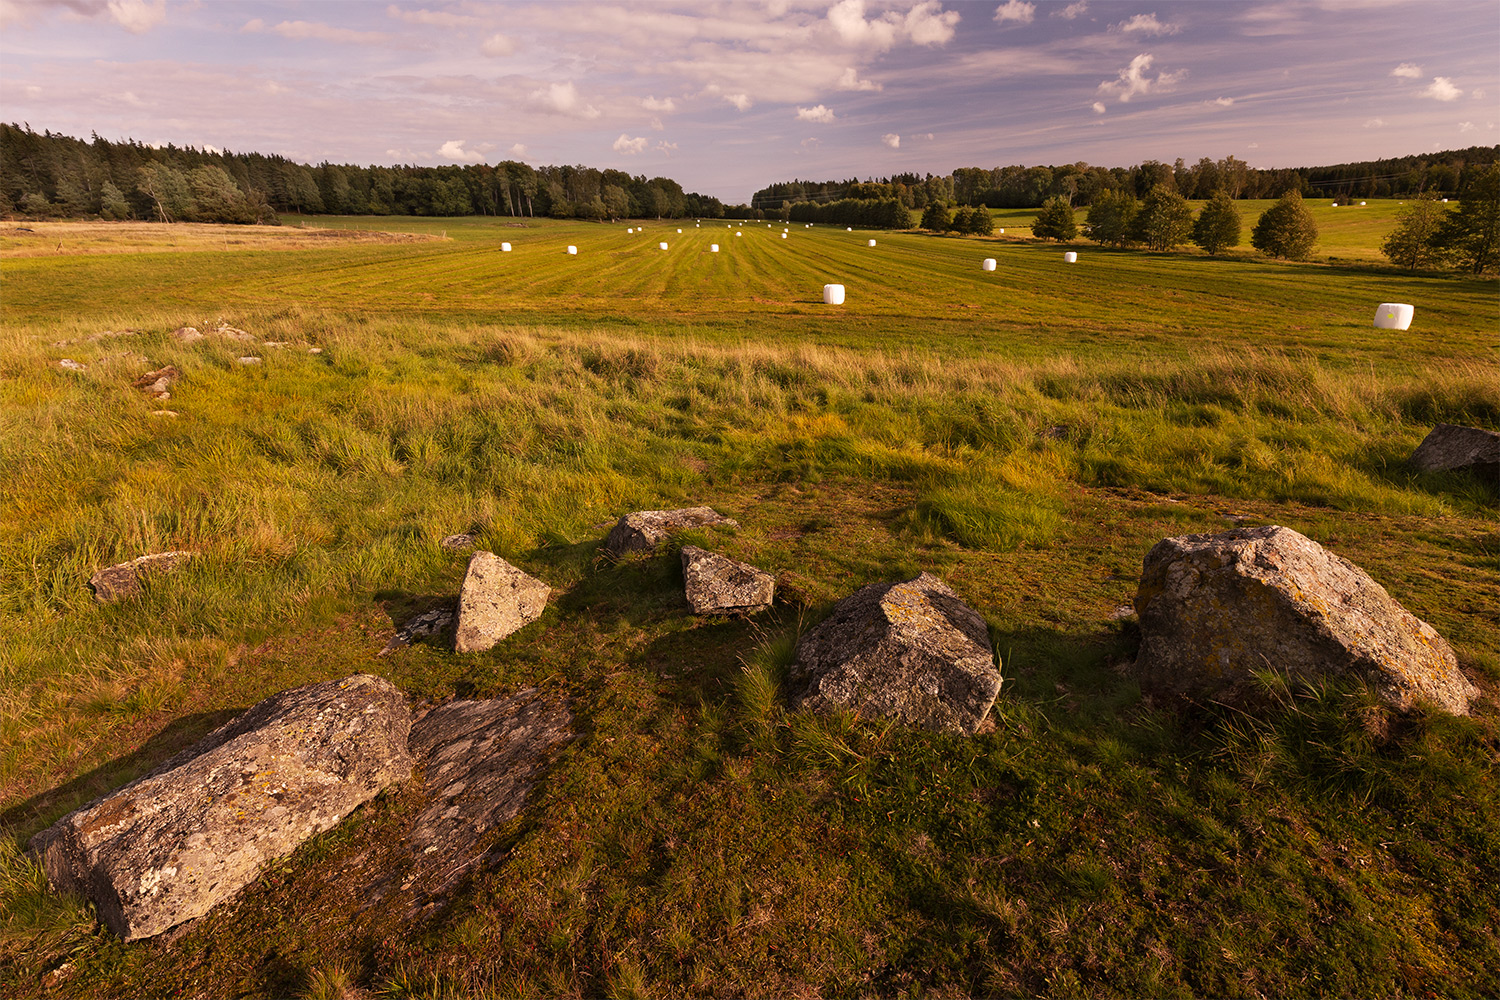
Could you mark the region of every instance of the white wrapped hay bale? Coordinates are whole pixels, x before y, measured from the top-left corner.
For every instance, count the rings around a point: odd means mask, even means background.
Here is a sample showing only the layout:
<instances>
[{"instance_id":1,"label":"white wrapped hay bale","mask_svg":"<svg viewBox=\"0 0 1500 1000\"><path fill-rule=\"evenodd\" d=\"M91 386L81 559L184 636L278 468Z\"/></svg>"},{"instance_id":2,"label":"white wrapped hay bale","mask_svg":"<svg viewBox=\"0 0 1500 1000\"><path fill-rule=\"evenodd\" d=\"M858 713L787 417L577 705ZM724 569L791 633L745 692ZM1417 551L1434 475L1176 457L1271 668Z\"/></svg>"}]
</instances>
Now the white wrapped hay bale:
<instances>
[{"instance_id":1,"label":"white wrapped hay bale","mask_svg":"<svg viewBox=\"0 0 1500 1000\"><path fill-rule=\"evenodd\" d=\"M846 227L846 232L852 232L852 227Z\"/></svg>"},{"instance_id":2,"label":"white wrapped hay bale","mask_svg":"<svg viewBox=\"0 0 1500 1000\"><path fill-rule=\"evenodd\" d=\"M782 239L786 239L787 237L787 233L783 232L784 233L780 234Z\"/></svg>"},{"instance_id":3,"label":"white wrapped hay bale","mask_svg":"<svg viewBox=\"0 0 1500 1000\"><path fill-rule=\"evenodd\" d=\"M1064 254L1065 263L1075 263L1077 260L1077 252L1069 251Z\"/></svg>"},{"instance_id":4,"label":"white wrapped hay bale","mask_svg":"<svg viewBox=\"0 0 1500 1000\"><path fill-rule=\"evenodd\" d=\"M877 244L877 240L871 239L867 241L869 247L875 247Z\"/></svg>"},{"instance_id":5,"label":"white wrapped hay bale","mask_svg":"<svg viewBox=\"0 0 1500 1000\"><path fill-rule=\"evenodd\" d=\"M823 302L826 304L837 305L844 304L845 300L845 286L842 284L825 284L823 287Z\"/></svg>"},{"instance_id":6,"label":"white wrapped hay bale","mask_svg":"<svg viewBox=\"0 0 1500 1000\"><path fill-rule=\"evenodd\" d=\"M569 245L567 248L567 255L577 255L578 251L577 246L573 245Z\"/></svg>"},{"instance_id":7,"label":"white wrapped hay bale","mask_svg":"<svg viewBox=\"0 0 1500 1000\"><path fill-rule=\"evenodd\" d=\"M502 242L501 247L501 252L510 252L513 248L509 242Z\"/></svg>"},{"instance_id":8,"label":"white wrapped hay bale","mask_svg":"<svg viewBox=\"0 0 1500 1000\"><path fill-rule=\"evenodd\" d=\"M1005 234L1005 230L1004 228L1000 228L997 232L1001 235Z\"/></svg>"},{"instance_id":9,"label":"white wrapped hay bale","mask_svg":"<svg viewBox=\"0 0 1500 1000\"><path fill-rule=\"evenodd\" d=\"M667 251L669 246L667 242L659 242L659 249L663 251Z\"/></svg>"},{"instance_id":10,"label":"white wrapped hay bale","mask_svg":"<svg viewBox=\"0 0 1500 1000\"><path fill-rule=\"evenodd\" d=\"M982 263L982 268L984 271L991 272L995 271L997 266L997 261L993 258L985 258Z\"/></svg>"},{"instance_id":11,"label":"white wrapped hay bale","mask_svg":"<svg viewBox=\"0 0 1500 1000\"><path fill-rule=\"evenodd\" d=\"M1374 327L1378 328L1400 330L1407 330L1414 317L1414 308L1411 304L1391 303L1381 303L1377 309L1374 319Z\"/></svg>"},{"instance_id":12,"label":"white wrapped hay bale","mask_svg":"<svg viewBox=\"0 0 1500 1000\"><path fill-rule=\"evenodd\" d=\"M740 237L744 236L742 232L737 232L735 233L736 237Z\"/></svg>"},{"instance_id":13,"label":"white wrapped hay bale","mask_svg":"<svg viewBox=\"0 0 1500 1000\"><path fill-rule=\"evenodd\" d=\"M717 253L721 250L719 244L715 243L711 245L710 252Z\"/></svg>"},{"instance_id":14,"label":"white wrapped hay bale","mask_svg":"<svg viewBox=\"0 0 1500 1000\"><path fill-rule=\"evenodd\" d=\"M679 234L681 234L683 230L680 228L679 228L675 231Z\"/></svg>"}]
</instances>

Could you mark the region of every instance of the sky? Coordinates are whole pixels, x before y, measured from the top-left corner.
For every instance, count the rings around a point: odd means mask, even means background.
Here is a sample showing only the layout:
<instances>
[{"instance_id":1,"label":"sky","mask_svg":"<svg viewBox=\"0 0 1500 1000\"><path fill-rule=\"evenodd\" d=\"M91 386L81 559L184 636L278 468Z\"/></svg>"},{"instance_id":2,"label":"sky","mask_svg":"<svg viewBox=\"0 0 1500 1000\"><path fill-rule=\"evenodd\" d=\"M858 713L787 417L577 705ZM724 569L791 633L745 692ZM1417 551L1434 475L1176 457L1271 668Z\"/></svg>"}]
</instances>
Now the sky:
<instances>
[{"instance_id":1,"label":"sky","mask_svg":"<svg viewBox=\"0 0 1500 1000\"><path fill-rule=\"evenodd\" d=\"M740 2L443 2L168 0L0 0L0 119L67 134L283 155L296 161L367 164L568 163L674 178L687 189L738 204L769 182L952 172L954 168L1087 162L1104 166L1234 155L1256 167L1311 166L1500 143L1500 4L1492 0L1142 0L990 0L986 2L847 0Z\"/></svg>"}]
</instances>

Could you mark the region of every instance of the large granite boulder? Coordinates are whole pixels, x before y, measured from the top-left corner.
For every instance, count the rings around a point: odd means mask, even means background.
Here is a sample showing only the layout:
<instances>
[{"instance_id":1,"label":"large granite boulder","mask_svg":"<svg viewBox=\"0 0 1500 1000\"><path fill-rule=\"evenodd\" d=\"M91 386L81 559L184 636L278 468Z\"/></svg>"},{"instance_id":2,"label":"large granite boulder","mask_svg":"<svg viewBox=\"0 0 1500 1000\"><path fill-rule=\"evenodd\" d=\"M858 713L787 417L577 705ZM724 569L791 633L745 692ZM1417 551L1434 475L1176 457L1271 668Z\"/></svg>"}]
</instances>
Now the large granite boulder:
<instances>
[{"instance_id":1,"label":"large granite boulder","mask_svg":"<svg viewBox=\"0 0 1500 1000\"><path fill-rule=\"evenodd\" d=\"M686 544L681 551L686 597L695 614L748 614L763 610L772 604L776 578L754 566Z\"/></svg>"},{"instance_id":2,"label":"large granite boulder","mask_svg":"<svg viewBox=\"0 0 1500 1000\"><path fill-rule=\"evenodd\" d=\"M455 646L457 653L489 650L502 639L539 617L545 608L550 592L549 586L488 551L478 551L471 557L461 590Z\"/></svg>"},{"instance_id":3,"label":"large granite boulder","mask_svg":"<svg viewBox=\"0 0 1500 1000\"><path fill-rule=\"evenodd\" d=\"M407 745L411 716L405 696L388 682L368 674L288 690L261 702L145 776L73 812L30 841L54 889L79 893L94 901L102 922L126 940L150 937L203 914L253 880L264 863L289 853L305 840L328 829L387 786L409 777L412 764Z\"/></svg>"},{"instance_id":4,"label":"large granite boulder","mask_svg":"<svg viewBox=\"0 0 1500 1000\"><path fill-rule=\"evenodd\" d=\"M721 515L707 506L681 509L634 512L621 517L606 539L604 548L607 555L617 559L627 554L652 552L672 535L685 529L718 525L737 526L737 522Z\"/></svg>"},{"instance_id":5,"label":"large granite boulder","mask_svg":"<svg viewBox=\"0 0 1500 1000\"><path fill-rule=\"evenodd\" d=\"M1500 487L1500 433L1457 425L1437 424L1413 452L1408 461L1413 468L1425 472L1470 469Z\"/></svg>"},{"instance_id":6,"label":"large granite boulder","mask_svg":"<svg viewBox=\"0 0 1500 1000\"><path fill-rule=\"evenodd\" d=\"M926 573L905 582L867 586L836 605L830 617L800 638L788 678L792 708L825 712L840 709L891 717L917 727L974 734L998 696L1001 681L985 621L937 577Z\"/></svg>"},{"instance_id":7,"label":"large granite boulder","mask_svg":"<svg viewBox=\"0 0 1500 1000\"><path fill-rule=\"evenodd\" d=\"M170 571L197 554L193 551L175 550L142 556L130 561L98 570L89 580L96 602L106 604L141 594L141 579L148 574Z\"/></svg>"},{"instance_id":8,"label":"large granite boulder","mask_svg":"<svg viewBox=\"0 0 1500 1000\"><path fill-rule=\"evenodd\" d=\"M572 738L572 716L564 700L527 688L505 699L451 701L432 710L412 725L409 747L423 774L427 804L414 823L408 840L418 863L406 880L423 897L441 896L488 853L478 844L486 832L518 816L534 783L562 745Z\"/></svg>"},{"instance_id":9,"label":"large granite boulder","mask_svg":"<svg viewBox=\"0 0 1500 1000\"><path fill-rule=\"evenodd\" d=\"M1143 640L1134 667L1144 687L1195 700L1238 702L1256 689L1254 671L1271 670L1305 679L1363 677L1388 701L1404 711L1425 700L1456 714L1467 714L1469 700L1478 693L1459 670L1451 647L1432 627L1410 614L1360 568L1293 530L1276 525L1163 539L1148 552L1135 601Z\"/></svg>"}]
</instances>

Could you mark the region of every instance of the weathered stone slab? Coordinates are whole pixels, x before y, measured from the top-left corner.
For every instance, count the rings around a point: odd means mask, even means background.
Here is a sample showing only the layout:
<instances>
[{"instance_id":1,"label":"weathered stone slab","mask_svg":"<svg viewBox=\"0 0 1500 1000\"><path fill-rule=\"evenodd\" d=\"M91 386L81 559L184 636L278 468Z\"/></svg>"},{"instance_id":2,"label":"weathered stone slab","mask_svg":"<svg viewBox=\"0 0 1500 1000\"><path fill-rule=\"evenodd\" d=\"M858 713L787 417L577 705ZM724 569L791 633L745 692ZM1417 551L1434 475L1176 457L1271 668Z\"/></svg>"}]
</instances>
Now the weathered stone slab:
<instances>
[{"instance_id":1,"label":"weathered stone slab","mask_svg":"<svg viewBox=\"0 0 1500 1000\"><path fill-rule=\"evenodd\" d=\"M130 561L99 570L88 580L96 601L102 604L140 595L141 591L140 581L143 576L152 573L170 571L197 553L186 550L176 550L142 556Z\"/></svg>"},{"instance_id":2,"label":"weathered stone slab","mask_svg":"<svg viewBox=\"0 0 1500 1000\"><path fill-rule=\"evenodd\" d=\"M488 551L478 551L471 558L460 595L455 648L458 653L488 650L502 639L539 617L545 608L550 591L549 586Z\"/></svg>"},{"instance_id":3,"label":"weathered stone slab","mask_svg":"<svg viewBox=\"0 0 1500 1000\"><path fill-rule=\"evenodd\" d=\"M996 699L1001 683L985 621L937 577L926 573L902 583L869 585L837 604L829 618L804 635L797 645L789 677L791 707L823 712L840 709L893 718L917 727L974 734Z\"/></svg>"},{"instance_id":4,"label":"weathered stone slab","mask_svg":"<svg viewBox=\"0 0 1500 1000\"><path fill-rule=\"evenodd\" d=\"M607 555L615 559L636 552L652 552L672 535L685 529L716 525L737 526L737 522L721 515L707 506L681 509L634 512L623 516L611 531L605 542L604 550Z\"/></svg>"},{"instance_id":5,"label":"weathered stone slab","mask_svg":"<svg viewBox=\"0 0 1500 1000\"><path fill-rule=\"evenodd\" d=\"M401 626L377 656L384 656L409 645L417 639L439 633L451 625L456 614L455 608L450 607L433 609L418 615Z\"/></svg>"},{"instance_id":6,"label":"weathered stone slab","mask_svg":"<svg viewBox=\"0 0 1500 1000\"><path fill-rule=\"evenodd\" d=\"M457 552L475 549L478 542L473 534L462 533L444 537L439 544L442 549Z\"/></svg>"},{"instance_id":7,"label":"weathered stone slab","mask_svg":"<svg viewBox=\"0 0 1500 1000\"><path fill-rule=\"evenodd\" d=\"M405 696L388 682L367 674L282 692L263 701L147 775L69 814L30 842L55 890L82 893L94 902L105 925L127 940L150 937L203 914L253 880L264 863L287 854L308 838L330 828L384 788L410 776L410 712Z\"/></svg>"},{"instance_id":8,"label":"weathered stone slab","mask_svg":"<svg viewBox=\"0 0 1500 1000\"><path fill-rule=\"evenodd\" d=\"M408 841L417 860L404 885L424 897L443 894L488 854L478 843L487 832L519 815L533 786L559 747L572 738L572 716L563 699L526 689L504 699L450 702L434 709L413 724L409 745L415 761L422 770L427 804L414 823Z\"/></svg>"},{"instance_id":9,"label":"weathered stone slab","mask_svg":"<svg viewBox=\"0 0 1500 1000\"><path fill-rule=\"evenodd\" d=\"M1148 552L1135 601L1143 641L1134 667L1144 687L1193 700L1239 702L1256 690L1254 671L1272 670L1303 679L1362 677L1385 699L1404 711L1426 700L1456 714L1467 714L1469 700L1479 693L1459 671L1453 649L1431 626L1410 614L1362 569L1288 527L1266 526L1163 539Z\"/></svg>"},{"instance_id":10,"label":"weathered stone slab","mask_svg":"<svg viewBox=\"0 0 1500 1000\"><path fill-rule=\"evenodd\" d=\"M1493 484L1500 485L1500 433L1457 425L1437 424L1418 446L1408 460L1411 467L1424 472L1470 469Z\"/></svg>"},{"instance_id":11,"label":"weathered stone slab","mask_svg":"<svg viewBox=\"0 0 1500 1000\"><path fill-rule=\"evenodd\" d=\"M133 387L156 399L170 399L170 389L181 377L181 372L175 366L170 365L145 374L133 381Z\"/></svg>"},{"instance_id":12,"label":"weathered stone slab","mask_svg":"<svg viewBox=\"0 0 1500 1000\"><path fill-rule=\"evenodd\" d=\"M752 613L769 608L774 598L775 580L772 575L753 566L688 544L681 549L686 598L696 615Z\"/></svg>"}]
</instances>

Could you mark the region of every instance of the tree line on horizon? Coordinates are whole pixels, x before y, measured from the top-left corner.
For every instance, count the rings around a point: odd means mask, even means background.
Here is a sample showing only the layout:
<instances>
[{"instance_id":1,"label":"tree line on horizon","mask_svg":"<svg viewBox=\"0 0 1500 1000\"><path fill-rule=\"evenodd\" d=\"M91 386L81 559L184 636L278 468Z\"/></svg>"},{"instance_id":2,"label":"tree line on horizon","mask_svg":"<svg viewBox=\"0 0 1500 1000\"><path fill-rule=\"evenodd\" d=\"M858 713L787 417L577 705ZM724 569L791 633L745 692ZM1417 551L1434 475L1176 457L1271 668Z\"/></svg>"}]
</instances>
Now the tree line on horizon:
<instances>
[{"instance_id":1,"label":"tree line on horizon","mask_svg":"<svg viewBox=\"0 0 1500 1000\"><path fill-rule=\"evenodd\" d=\"M278 213L360 215L553 217L598 220L701 217L811 222L877 228L910 228L911 214L934 205L963 209L1040 207L1055 199L1080 208L1119 198L1142 199L1161 188L1187 199L1207 199L1222 190L1230 199L1275 197L1291 192L1346 198L1461 193L1481 171L1500 160L1500 145L1323 167L1258 170L1232 156L1171 164L1151 160L1129 167L1104 168L1081 162L1057 167L960 168L947 175L899 173L881 180L777 183L757 191L748 204L728 205L713 197L684 191L675 180L581 166L532 166L516 161L432 167L297 163L280 156L106 140L95 134L87 141L23 125L0 123L0 215L40 218L88 218L276 224ZM981 211L951 214L952 232L982 232Z\"/></svg>"}]
</instances>

